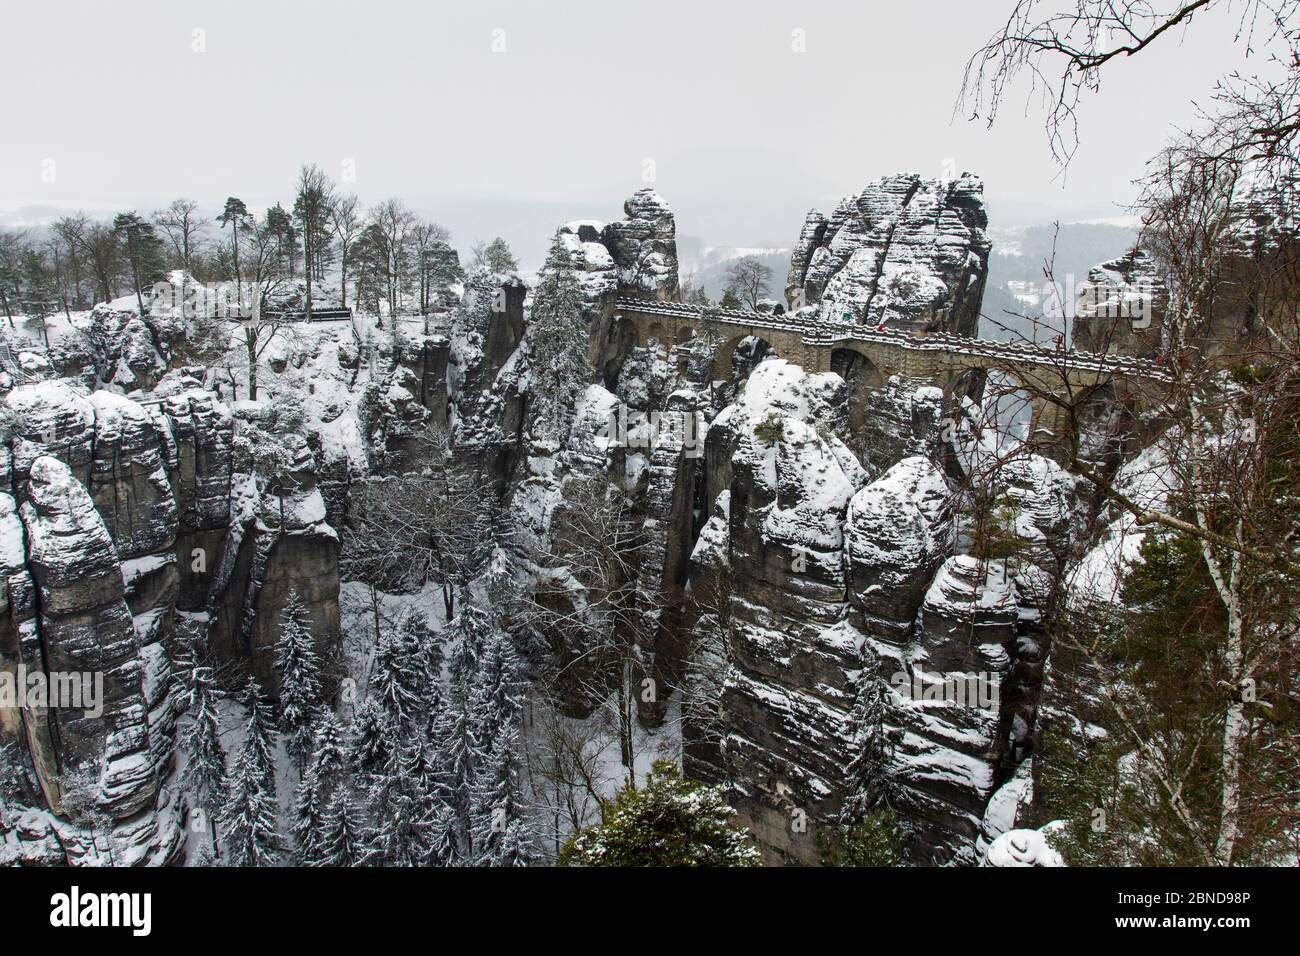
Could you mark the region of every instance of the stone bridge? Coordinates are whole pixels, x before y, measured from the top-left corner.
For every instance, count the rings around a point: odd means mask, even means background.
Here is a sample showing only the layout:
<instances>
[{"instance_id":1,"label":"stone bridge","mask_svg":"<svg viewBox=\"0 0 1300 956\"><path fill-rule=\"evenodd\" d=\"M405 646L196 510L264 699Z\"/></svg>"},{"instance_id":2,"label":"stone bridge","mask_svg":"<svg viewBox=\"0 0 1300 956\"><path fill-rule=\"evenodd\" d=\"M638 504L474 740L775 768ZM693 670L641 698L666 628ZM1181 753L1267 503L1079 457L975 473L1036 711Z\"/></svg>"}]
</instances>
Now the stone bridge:
<instances>
[{"instance_id":1,"label":"stone bridge","mask_svg":"<svg viewBox=\"0 0 1300 956\"><path fill-rule=\"evenodd\" d=\"M841 370L853 365L860 381L870 387L882 387L892 375L941 388L947 397L960 393L979 395L991 371L1004 377L1007 389L1022 389L1030 407L1030 434L1044 430L1063 438L1068 406L1081 409L1119 400L1142 402L1144 392L1161 388L1171 377L1156 364L1146 359L1042 348L1026 342L998 342L943 333L916 334L888 328L802 319L795 315L779 315L620 297L615 306L615 318L635 329L636 344L646 346L653 340L669 347L691 347L702 341L715 348L711 379L728 378L735 347L749 336L764 340L774 353L811 371Z\"/></svg>"}]
</instances>

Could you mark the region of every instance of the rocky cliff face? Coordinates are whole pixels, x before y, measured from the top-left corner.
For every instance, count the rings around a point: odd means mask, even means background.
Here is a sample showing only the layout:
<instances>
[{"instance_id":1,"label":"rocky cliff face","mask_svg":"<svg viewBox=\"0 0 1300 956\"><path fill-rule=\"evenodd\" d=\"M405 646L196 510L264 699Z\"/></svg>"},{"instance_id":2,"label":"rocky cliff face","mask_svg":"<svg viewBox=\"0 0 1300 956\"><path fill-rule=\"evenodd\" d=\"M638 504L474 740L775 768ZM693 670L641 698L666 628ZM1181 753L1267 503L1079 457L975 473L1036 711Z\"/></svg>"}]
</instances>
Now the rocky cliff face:
<instances>
[{"instance_id":1,"label":"rocky cliff face","mask_svg":"<svg viewBox=\"0 0 1300 956\"><path fill-rule=\"evenodd\" d=\"M1153 357L1158 352L1168 293L1149 253L1139 248L1119 258L1100 264L1089 271L1087 281L1079 287L1073 327L1073 346L1087 352Z\"/></svg>"},{"instance_id":2,"label":"rocky cliff face","mask_svg":"<svg viewBox=\"0 0 1300 956\"><path fill-rule=\"evenodd\" d=\"M122 858L159 862L175 854L179 809L168 787L173 717L164 692L179 619L204 634L217 659L251 671L273 693L270 652L290 590L303 600L322 651L338 640L339 536L353 481L413 465L426 429L445 427L453 459L505 513L522 588L548 563L553 516L586 481L617 489L635 531L635 686L642 725L667 726L679 701L686 774L722 784L771 863L818 863L817 831L831 832L864 788L859 759L869 746L884 754L879 773L917 864L1039 859L1022 836L1010 837L1031 784L1027 768L1041 714L1061 718L1056 693L1078 675L1063 661L1052 671L1041 626L1081 525L1074 481L1051 462L1031 457L1006 470L996 498L1018 547L1011 558L980 557L970 491L951 480L951 451L941 434L944 392L898 376L885 380L843 352L820 374L775 357L757 338L739 346L727 381L712 381L714 350L706 341L638 344L612 308L620 295L673 300L678 290L674 215L651 188L626 201L623 220L562 225L545 269L570 271L581 294L571 317L579 346L586 335L591 374L566 430L544 441L529 430L533 385L526 286L516 277L473 274L447 328L407 341L306 327L307 347L279 343L267 356L280 393L298 392L311 426L274 437L288 472L280 482L241 473L241 438L261 427L264 406L241 402L234 413L190 370L165 371L169 343L131 314L102 313L96 320L110 339L86 375L10 388L3 401L15 424L0 457L7 494L0 494L0 667L85 664L113 674L104 719L0 710L0 736L24 740L44 804L8 826L23 860L66 863L101 858L65 808L65 792L83 786L77 765L95 766L99 800ZM974 334L989 254L980 180L893 176L872 184L825 216L810 213L792 258L788 292L827 319ZM1137 258L1095 276L1097 285L1132 283ZM131 399L87 386L153 387ZM565 713L589 715L595 702L574 696Z\"/></svg>"},{"instance_id":3,"label":"rocky cliff face","mask_svg":"<svg viewBox=\"0 0 1300 956\"><path fill-rule=\"evenodd\" d=\"M313 461L300 437L304 457L294 492L275 502L242 495L247 479L232 480L233 417L216 396L185 372L167 374L144 403L104 391L91 392L58 380L14 387L3 399L14 433L2 453L5 494L0 495L0 521L4 526L5 619L0 624L0 665L11 672L98 674L103 682L102 712L50 707L0 714L0 735L23 741L41 798L17 829L17 858L31 862L166 862L178 852L180 807L164 783L171 768L174 719L168 692L179 612L204 629L215 658L250 668L274 691L269 649L288 590L296 589L306 604L324 650L337 645L338 544L314 481Z\"/></svg>"},{"instance_id":4,"label":"rocky cliff face","mask_svg":"<svg viewBox=\"0 0 1300 956\"><path fill-rule=\"evenodd\" d=\"M496 277L484 271L471 275L463 304L453 315L447 373L450 432L460 460L471 465L474 472L500 495L518 463L525 402L521 378L526 370L519 347L523 335L525 287L516 277Z\"/></svg>"},{"instance_id":5,"label":"rocky cliff face","mask_svg":"<svg viewBox=\"0 0 1300 956\"><path fill-rule=\"evenodd\" d=\"M672 212L653 187L643 187L626 201L624 206L625 220L610 223L602 233L602 242L610 252L618 271L619 282L625 287L664 301L675 301L679 288L678 265L676 250L675 222Z\"/></svg>"},{"instance_id":6,"label":"rocky cliff face","mask_svg":"<svg viewBox=\"0 0 1300 956\"><path fill-rule=\"evenodd\" d=\"M76 675L95 683L93 708L65 700L29 707L0 721L0 729L24 742L49 814L32 811L19 829L18 861L49 863L90 860L166 863L177 851L181 837L161 784L170 755L172 719L167 698L168 658L163 635L149 615L133 616L118 549L85 487L66 464L51 456L38 456L28 469L27 494L18 511L21 527L15 523L11 496L0 496L7 540L23 541L25 554L6 555L7 622L0 629L0 666L11 672L42 673L50 680ZM102 825L93 835L83 828L92 818Z\"/></svg>"},{"instance_id":7,"label":"rocky cliff face","mask_svg":"<svg viewBox=\"0 0 1300 956\"><path fill-rule=\"evenodd\" d=\"M809 213L793 251L785 292L793 307L817 305L822 319L901 328L918 331L941 330L973 336L977 327L991 244L984 231L987 225L982 181L969 173L956 180L926 179L914 174L900 174L871 183L860 194L843 199L829 217L814 209Z\"/></svg>"},{"instance_id":8,"label":"rocky cliff face","mask_svg":"<svg viewBox=\"0 0 1300 956\"><path fill-rule=\"evenodd\" d=\"M833 825L861 783L851 767L872 732L860 708L865 697L884 692L881 728L890 755L885 765L888 799L908 833L908 857L915 863L975 863L986 805L1025 750L1035 719L1043 649L1037 624L1049 595L1039 584L1057 570L1070 523L1070 488L1055 464L1032 458L1009 490L1019 547L1015 561L986 561L958 551L960 495L932 456L906 456L873 481L835 434L846 420L843 382L835 374L809 375L782 360L768 359L754 370L736 404L724 410L710 426L706 461L719 506L695 548L692 586L724 570L729 582L729 620L718 647L704 650L727 661L721 698L711 716L719 725L717 752L710 752L705 733L687 733L689 767L702 777L727 781L742 819L755 830L768 861L809 864L820 859L814 831Z\"/></svg>"},{"instance_id":9,"label":"rocky cliff face","mask_svg":"<svg viewBox=\"0 0 1300 956\"><path fill-rule=\"evenodd\" d=\"M603 478L629 496L645 548L638 564L644 626L638 631L638 657L660 694L639 713L649 727L661 722L669 701L682 695L683 759L688 775L725 784L743 822L754 830L769 863L817 863L817 831L834 826L862 785L857 760L873 733L883 735L890 800L909 834L908 857L917 863L974 863L999 833L984 823L989 802L1031 746L1045 651L1035 625L1070 534L1070 507L1056 466L1035 458L1003 488L1021 547L1014 566L971 557L962 511L970 504L946 475L942 391L897 377L885 382L847 361L831 373L811 374L753 344L730 383L710 382L710 351L702 341L680 362L668 342L637 346L611 318L614 296L652 293L628 281L619 229L585 221L561 227L548 269L570 269L584 295L578 320L589 324L595 375L560 448L535 449L511 500L518 541L541 542L570 477ZM841 205L830 219L810 215L794 256L790 284L830 318L856 309L855 320L974 333L988 252L980 183L973 176L945 184L904 176L880 181ZM698 458L662 421L673 413L695 414L708 426ZM880 727L870 726L862 705L884 689ZM626 210L633 220L647 218L636 196Z\"/></svg>"}]
</instances>

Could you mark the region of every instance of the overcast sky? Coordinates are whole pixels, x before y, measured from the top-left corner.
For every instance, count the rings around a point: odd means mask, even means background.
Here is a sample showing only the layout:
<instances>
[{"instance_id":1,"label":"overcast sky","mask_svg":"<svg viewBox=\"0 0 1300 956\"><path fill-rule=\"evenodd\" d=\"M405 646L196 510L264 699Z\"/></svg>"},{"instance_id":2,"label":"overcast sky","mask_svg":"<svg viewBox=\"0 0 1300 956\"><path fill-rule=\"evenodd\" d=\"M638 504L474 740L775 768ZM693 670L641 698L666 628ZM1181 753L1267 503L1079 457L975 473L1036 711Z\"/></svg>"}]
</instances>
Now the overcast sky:
<instances>
[{"instance_id":1,"label":"overcast sky","mask_svg":"<svg viewBox=\"0 0 1300 956\"><path fill-rule=\"evenodd\" d=\"M1023 94L991 130L951 116L966 58L1009 11L1013 0L745 0L620 0L548 2L357 2L74 2L7 3L0 38L0 223L39 219L45 208L151 209L182 195L215 207L232 194L255 206L289 200L297 167L315 160L369 202L395 195L450 225L461 240L546 226L524 258L541 256L553 222L580 217L615 218L652 163L656 186L677 212L679 231L725 245L790 245L809 206L825 207L879 175L905 170L936 176L951 168L983 175L994 224L1112 216L1132 195L1130 182L1176 124L1192 122L1191 98L1207 99L1215 77L1242 64L1225 21L1206 18L1187 35L1113 67L1099 95L1085 103L1083 143L1064 183L1050 160L1039 114L1022 115ZM795 30L802 30L806 52L794 52Z\"/></svg>"}]
</instances>

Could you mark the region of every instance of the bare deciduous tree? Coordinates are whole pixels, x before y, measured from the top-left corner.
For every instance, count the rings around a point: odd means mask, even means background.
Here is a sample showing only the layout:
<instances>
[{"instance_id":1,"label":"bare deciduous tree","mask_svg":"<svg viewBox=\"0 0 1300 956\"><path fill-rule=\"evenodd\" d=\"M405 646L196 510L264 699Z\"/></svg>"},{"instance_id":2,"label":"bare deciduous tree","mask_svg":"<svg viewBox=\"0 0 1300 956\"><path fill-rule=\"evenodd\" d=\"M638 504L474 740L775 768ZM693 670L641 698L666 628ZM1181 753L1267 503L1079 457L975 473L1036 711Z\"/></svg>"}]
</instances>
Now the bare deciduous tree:
<instances>
[{"instance_id":1,"label":"bare deciduous tree","mask_svg":"<svg viewBox=\"0 0 1300 956\"><path fill-rule=\"evenodd\" d=\"M757 309L759 302L769 293L774 274L772 269L753 256L744 256L727 267L725 290L751 309Z\"/></svg>"}]
</instances>

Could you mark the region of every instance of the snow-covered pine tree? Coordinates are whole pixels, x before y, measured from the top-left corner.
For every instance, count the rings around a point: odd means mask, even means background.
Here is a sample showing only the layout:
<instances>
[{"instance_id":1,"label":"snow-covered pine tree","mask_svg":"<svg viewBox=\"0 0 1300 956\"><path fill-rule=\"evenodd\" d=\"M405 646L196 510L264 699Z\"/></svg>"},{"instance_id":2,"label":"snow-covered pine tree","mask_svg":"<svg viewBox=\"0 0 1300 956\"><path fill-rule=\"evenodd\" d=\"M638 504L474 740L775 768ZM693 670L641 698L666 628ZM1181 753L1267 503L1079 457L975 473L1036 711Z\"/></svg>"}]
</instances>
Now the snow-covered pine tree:
<instances>
[{"instance_id":1,"label":"snow-covered pine tree","mask_svg":"<svg viewBox=\"0 0 1300 956\"><path fill-rule=\"evenodd\" d=\"M364 780L380 773L390 758L396 746L396 738L391 724L385 720L385 715L378 702L372 695L362 702L353 719L351 729L350 761L353 771Z\"/></svg>"},{"instance_id":2,"label":"snow-covered pine tree","mask_svg":"<svg viewBox=\"0 0 1300 956\"><path fill-rule=\"evenodd\" d=\"M274 790L274 767L272 749L275 732L269 706L263 697L256 679L250 676L244 690L241 701L246 711L245 738L241 752L249 752L249 761L266 790Z\"/></svg>"},{"instance_id":3,"label":"snow-covered pine tree","mask_svg":"<svg viewBox=\"0 0 1300 956\"><path fill-rule=\"evenodd\" d=\"M219 856L216 817L227 795L226 781L227 775L225 752L220 739L220 725L216 705L218 697L211 669L205 666L193 665L184 677L187 688L188 720L182 725L179 742L186 755L186 763L181 778L181 786L188 794L193 808L202 810L208 822L213 855Z\"/></svg>"},{"instance_id":4,"label":"snow-covered pine tree","mask_svg":"<svg viewBox=\"0 0 1300 956\"><path fill-rule=\"evenodd\" d=\"M434 734L440 786L438 794L451 810L458 856L464 860L473 860L472 807L471 793L475 777L485 758L484 743L476 735L478 721L474 713L476 676L484 645L492 633L491 620L480 608L467 601L451 626L448 700L435 724Z\"/></svg>"},{"instance_id":5,"label":"snow-covered pine tree","mask_svg":"<svg viewBox=\"0 0 1300 956\"><path fill-rule=\"evenodd\" d=\"M880 867L899 865L905 833L898 825L890 804L894 782L892 773L893 743L884 722L888 706L889 690L887 684L864 669L850 718L854 731L853 756L846 768L849 791L840 812L836 826L818 830L816 840L823 865Z\"/></svg>"},{"instance_id":6,"label":"snow-covered pine tree","mask_svg":"<svg viewBox=\"0 0 1300 956\"><path fill-rule=\"evenodd\" d=\"M370 681L370 691L366 702L373 701L379 706L383 722L400 731L405 731L420 714L422 703L412 685L411 663L406 654L406 644L401 635L386 633L381 638L374 658Z\"/></svg>"},{"instance_id":7,"label":"snow-covered pine tree","mask_svg":"<svg viewBox=\"0 0 1300 956\"><path fill-rule=\"evenodd\" d=\"M295 858L301 865L318 865L322 855L322 844L327 802L323 782L311 768L303 773L295 792L292 831L295 849Z\"/></svg>"},{"instance_id":8,"label":"snow-covered pine tree","mask_svg":"<svg viewBox=\"0 0 1300 956\"><path fill-rule=\"evenodd\" d=\"M527 851L525 835L519 831L519 723L523 702L523 667L509 635L495 627L485 637L471 699L474 739L482 756L481 762L475 769L471 795L470 820L479 865L509 865L510 854ZM508 844L504 838L513 823L515 832Z\"/></svg>"},{"instance_id":9,"label":"snow-covered pine tree","mask_svg":"<svg viewBox=\"0 0 1300 956\"><path fill-rule=\"evenodd\" d=\"M541 439L560 441L566 437L573 410L591 380L588 358L589 332L582 311L582 294L564 248L557 235L549 254L547 265L534 292L528 337L535 416L534 431Z\"/></svg>"},{"instance_id":10,"label":"snow-covered pine tree","mask_svg":"<svg viewBox=\"0 0 1300 956\"><path fill-rule=\"evenodd\" d=\"M399 626L403 655L407 662L409 687L416 700L416 705L426 723L441 707L442 685L443 650L437 636L429 627L424 613L416 610L404 616Z\"/></svg>"},{"instance_id":11,"label":"snow-covered pine tree","mask_svg":"<svg viewBox=\"0 0 1300 956\"><path fill-rule=\"evenodd\" d=\"M475 737L485 758L475 776L471 817L480 862L485 865L524 865L534 858L530 835L522 817L519 780L520 724L525 692L524 664L517 652L511 635L499 627L494 627L485 640L474 691L472 711L475 723Z\"/></svg>"},{"instance_id":12,"label":"snow-covered pine tree","mask_svg":"<svg viewBox=\"0 0 1300 956\"><path fill-rule=\"evenodd\" d=\"M429 865L437 867L448 867L456 865L459 861L459 852L456 833L457 823L454 810L439 800L433 813L430 832Z\"/></svg>"},{"instance_id":13,"label":"snow-covered pine tree","mask_svg":"<svg viewBox=\"0 0 1300 956\"><path fill-rule=\"evenodd\" d=\"M347 773L349 757L345 732L335 713L327 707L322 707L316 721L313 734L314 746L309 768L311 773L317 776L327 796Z\"/></svg>"},{"instance_id":14,"label":"snow-covered pine tree","mask_svg":"<svg viewBox=\"0 0 1300 956\"><path fill-rule=\"evenodd\" d=\"M201 846L187 865L193 868L203 868L216 866L217 862L213 854L211 847L205 845Z\"/></svg>"},{"instance_id":15,"label":"snow-covered pine tree","mask_svg":"<svg viewBox=\"0 0 1300 956\"><path fill-rule=\"evenodd\" d=\"M525 866L535 862L537 856L526 821L522 816L519 771L519 737L516 726L512 723L503 727L496 737L491 751L476 777L472 794L473 845L475 849L477 866Z\"/></svg>"},{"instance_id":16,"label":"snow-covered pine tree","mask_svg":"<svg viewBox=\"0 0 1300 956\"><path fill-rule=\"evenodd\" d=\"M398 773L404 785L408 787L415 797L426 800L435 793L438 785L438 768L436 762L437 753L423 734L412 734L398 754Z\"/></svg>"},{"instance_id":17,"label":"snow-covered pine tree","mask_svg":"<svg viewBox=\"0 0 1300 956\"><path fill-rule=\"evenodd\" d=\"M431 855L431 826L436 806L434 795L421 787L430 779L432 768L408 778L404 772L407 766L419 768L424 759L418 753L419 745L414 738L408 737L390 759L388 767L376 780L370 791L369 802L373 826L366 832L367 848L366 863L379 866L414 867L426 865Z\"/></svg>"},{"instance_id":18,"label":"snow-covered pine tree","mask_svg":"<svg viewBox=\"0 0 1300 956\"><path fill-rule=\"evenodd\" d=\"M474 722L474 732L483 752L488 754L494 748L497 737L502 733L512 733L518 721L524 698L523 664L516 651L510 636L498 628L492 628L485 635L471 692L470 708Z\"/></svg>"},{"instance_id":19,"label":"snow-covered pine tree","mask_svg":"<svg viewBox=\"0 0 1300 956\"><path fill-rule=\"evenodd\" d=\"M364 818L351 792L341 787L326 805L319 848L315 861L307 863L314 866L339 866L346 867L360 865L367 852Z\"/></svg>"},{"instance_id":20,"label":"snow-covered pine tree","mask_svg":"<svg viewBox=\"0 0 1300 956\"><path fill-rule=\"evenodd\" d=\"M274 647L274 663L280 679L280 702L281 726L288 737L290 750L302 767L310 754L312 741L312 726L322 703L321 663L315 644L306 610L295 592L291 590L281 615L279 635Z\"/></svg>"},{"instance_id":21,"label":"snow-covered pine tree","mask_svg":"<svg viewBox=\"0 0 1300 956\"><path fill-rule=\"evenodd\" d=\"M867 677L864 671L864 680L858 690L851 716L851 725L854 729L854 755L846 769L846 774L852 785L841 814L841 823L846 826L854 824L882 804L888 805L892 780L890 773L893 753L893 746L883 722L888 700L888 687L883 681Z\"/></svg>"},{"instance_id":22,"label":"snow-covered pine tree","mask_svg":"<svg viewBox=\"0 0 1300 956\"><path fill-rule=\"evenodd\" d=\"M235 762L230 797L222 816L229 853L229 862L234 866L268 866L277 862L280 847L277 833L276 802L273 788L268 788L257 763L255 748L246 745L240 752Z\"/></svg>"},{"instance_id":23,"label":"snow-covered pine tree","mask_svg":"<svg viewBox=\"0 0 1300 956\"><path fill-rule=\"evenodd\" d=\"M491 619L484 610L468 600L463 600L461 613L450 623L448 642L451 648L448 667L451 686L451 695L456 702L464 703L470 700L474 678L478 670L478 663L485 642L493 629Z\"/></svg>"}]
</instances>

